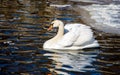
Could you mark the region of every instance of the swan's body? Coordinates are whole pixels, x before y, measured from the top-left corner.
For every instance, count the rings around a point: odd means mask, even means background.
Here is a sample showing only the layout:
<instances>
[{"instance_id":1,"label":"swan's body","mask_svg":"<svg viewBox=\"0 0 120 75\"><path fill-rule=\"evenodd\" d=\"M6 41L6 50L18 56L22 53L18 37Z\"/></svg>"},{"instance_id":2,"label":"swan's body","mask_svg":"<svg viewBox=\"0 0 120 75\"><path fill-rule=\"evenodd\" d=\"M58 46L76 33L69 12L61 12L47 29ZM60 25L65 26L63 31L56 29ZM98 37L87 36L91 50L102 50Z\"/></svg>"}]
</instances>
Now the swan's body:
<instances>
[{"instance_id":1,"label":"swan's body","mask_svg":"<svg viewBox=\"0 0 120 75\"><path fill-rule=\"evenodd\" d=\"M93 33L90 28L89 26L86 26L82 24L66 24L64 28L64 26L63 22L59 20L56 20L51 23L53 24L52 27L57 27L59 28L56 36L49 40L44 43L43 48L48 49L79 49L88 48L95 47L99 47L99 46L98 42L94 39L93 34ZM64 35L64 31L66 32Z\"/></svg>"}]
</instances>

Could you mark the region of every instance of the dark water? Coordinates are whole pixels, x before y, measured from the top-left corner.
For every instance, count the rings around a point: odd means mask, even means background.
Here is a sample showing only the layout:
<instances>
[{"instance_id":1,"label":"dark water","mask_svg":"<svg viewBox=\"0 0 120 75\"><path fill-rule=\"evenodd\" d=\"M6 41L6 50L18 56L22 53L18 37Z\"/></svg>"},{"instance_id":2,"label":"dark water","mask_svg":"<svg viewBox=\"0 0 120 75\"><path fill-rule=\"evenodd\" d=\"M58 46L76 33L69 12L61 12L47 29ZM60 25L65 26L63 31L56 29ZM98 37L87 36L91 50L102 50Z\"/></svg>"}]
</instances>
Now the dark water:
<instances>
[{"instance_id":1,"label":"dark water","mask_svg":"<svg viewBox=\"0 0 120 75\"><path fill-rule=\"evenodd\" d=\"M77 4L66 0L62 0L58 2L57 0L27 0L12 0L14 1L8 0L0 0L0 75L119 75L120 71L120 36L118 35L111 34L107 34L102 32L99 32L94 30L96 38L102 47L99 49L88 49L76 51L68 50L70 51L62 50L64 51L56 50L49 51L43 49L42 46L45 41L54 36L55 32L47 32L46 29L52 20L56 18L61 20L65 23L74 22L79 22L83 23L80 18L83 16L81 15L80 15L70 9L70 7L59 7L57 8L53 6L50 6L50 4L73 4L73 5ZM78 4L92 4L83 2L81 3Z\"/></svg>"}]
</instances>

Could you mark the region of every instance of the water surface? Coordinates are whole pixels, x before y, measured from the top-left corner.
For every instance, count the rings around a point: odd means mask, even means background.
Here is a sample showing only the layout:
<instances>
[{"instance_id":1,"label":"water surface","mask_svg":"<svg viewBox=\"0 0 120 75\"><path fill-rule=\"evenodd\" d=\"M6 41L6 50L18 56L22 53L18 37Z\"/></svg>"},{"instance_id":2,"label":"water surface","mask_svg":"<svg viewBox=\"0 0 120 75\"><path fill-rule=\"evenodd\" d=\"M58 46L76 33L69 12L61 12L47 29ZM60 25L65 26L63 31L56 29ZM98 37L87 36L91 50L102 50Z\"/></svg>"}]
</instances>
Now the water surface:
<instances>
[{"instance_id":1,"label":"water surface","mask_svg":"<svg viewBox=\"0 0 120 75\"><path fill-rule=\"evenodd\" d=\"M49 25L52 20L55 19L59 19L61 20L65 23L83 23L87 24L81 19L86 16L79 13L73 10L73 7L77 5L82 5L82 6L90 4L108 4L112 2L102 1L102 0L98 2L98 1L87 0L78 2L77 0L76 1L70 0L60 0L62 1L55 0L49 1L51 0L23 0L16 0L12 1L6 0L1 0L0 3L0 56L0 75L117 75L120 73L119 68L120 70L120 40L120 36L115 34L107 33L97 30L93 27L93 31L95 35L96 38L101 46L101 48L100 49L96 49L92 48L93 49L75 50L68 50L70 51L62 50L44 50L42 47L44 42L49 39L55 35L55 31L49 32L46 31L46 29Z\"/></svg>"}]
</instances>

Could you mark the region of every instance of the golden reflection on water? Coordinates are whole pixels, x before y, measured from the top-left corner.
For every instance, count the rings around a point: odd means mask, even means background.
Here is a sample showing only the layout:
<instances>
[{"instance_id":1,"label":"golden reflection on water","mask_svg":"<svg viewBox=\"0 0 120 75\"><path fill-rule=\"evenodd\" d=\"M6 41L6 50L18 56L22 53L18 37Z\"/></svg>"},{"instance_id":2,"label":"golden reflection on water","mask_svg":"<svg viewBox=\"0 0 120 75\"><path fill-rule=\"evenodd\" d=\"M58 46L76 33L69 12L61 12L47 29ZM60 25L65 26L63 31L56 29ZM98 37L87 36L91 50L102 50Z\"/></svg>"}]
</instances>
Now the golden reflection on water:
<instances>
[{"instance_id":1,"label":"golden reflection on water","mask_svg":"<svg viewBox=\"0 0 120 75\"><path fill-rule=\"evenodd\" d=\"M55 0L12 0L14 1L6 0L1 0L0 3L0 75L4 74L9 75L7 74L22 75L48 75L48 74L52 75L56 75L60 73L66 74L72 74L72 72L75 74L104 74L104 75L117 74L119 73L119 63L120 65L119 56L119 47L120 49L119 41L120 43L119 35L114 35L108 34L94 30L95 36L96 38L99 42L102 48L98 49L89 49L77 51L60 51L54 50L56 51L51 51L43 50L42 47L43 43L50 38L54 36L54 31L52 32L46 32L46 28L50 23L53 19L57 18L62 20L66 23L74 22L83 23L81 20L82 15L79 14L71 9L71 7L65 8L59 8L52 6L49 5L52 4L71 4L75 5L76 3L70 1L64 0L59 0L61 1ZM89 67L85 66L89 65ZM81 4L83 3L78 3Z\"/></svg>"}]
</instances>

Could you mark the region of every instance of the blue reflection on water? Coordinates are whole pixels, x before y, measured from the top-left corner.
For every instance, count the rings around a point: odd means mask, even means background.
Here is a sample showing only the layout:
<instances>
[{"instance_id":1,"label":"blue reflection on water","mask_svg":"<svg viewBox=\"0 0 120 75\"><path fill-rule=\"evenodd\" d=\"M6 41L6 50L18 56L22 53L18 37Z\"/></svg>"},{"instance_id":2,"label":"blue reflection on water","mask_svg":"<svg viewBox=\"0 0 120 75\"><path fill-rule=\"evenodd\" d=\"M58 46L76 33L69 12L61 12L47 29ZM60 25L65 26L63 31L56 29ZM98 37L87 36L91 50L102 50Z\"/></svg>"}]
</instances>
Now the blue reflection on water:
<instances>
[{"instance_id":1,"label":"blue reflection on water","mask_svg":"<svg viewBox=\"0 0 120 75\"><path fill-rule=\"evenodd\" d=\"M54 53L45 53L44 56L49 56L48 59L52 59L54 63L50 65L54 65L54 68L52 68L52 71L54 71L58 73L59 74L67 75L71 75L80 74L80 75L85 74L93 74L91 73L96 74L101 74L96 71L96 67L94 65L95 60L96 62L96 58L99 53L99 49L93 49L89 51L89 49L84 50L86 51L81 50L75 51L77 50L68 50L70 51L64 50L46 50ZM51 68L50 69L51 71Z\"/></svg>"}]
</instances>

